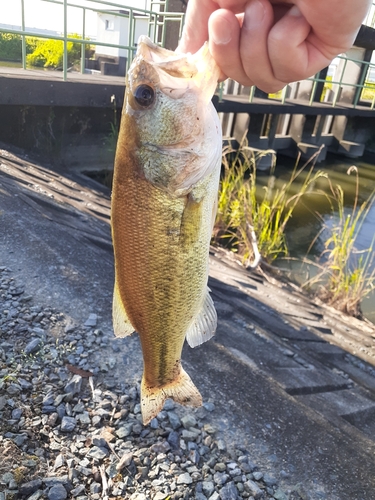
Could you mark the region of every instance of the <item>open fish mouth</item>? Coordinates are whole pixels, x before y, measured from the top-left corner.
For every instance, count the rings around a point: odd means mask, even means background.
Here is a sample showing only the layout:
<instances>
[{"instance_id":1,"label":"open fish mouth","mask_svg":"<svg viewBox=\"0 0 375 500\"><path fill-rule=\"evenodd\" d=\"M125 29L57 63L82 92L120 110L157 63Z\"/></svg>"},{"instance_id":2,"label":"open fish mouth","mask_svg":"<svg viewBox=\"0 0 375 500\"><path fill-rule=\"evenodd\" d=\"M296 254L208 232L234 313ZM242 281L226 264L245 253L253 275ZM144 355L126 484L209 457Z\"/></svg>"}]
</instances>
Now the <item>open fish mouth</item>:
<instances>
[{"instance_id":1,"label":"open fish mouth","mask_svg":"<svg viewBox=\"0 0 375 500\"><path fill-rule=\"evenodd\" d=\"M220 71L209 51L207 41L199 51L194 54L180 54L161 47L153 42L147 37L143 35L139 38L136 59L142 59L146 62L152 65L159 74L164 73L161 77L161 89L166 93L170 92L171 96L178 98L182 96L184 91L188 90L192 84L199 89L206 102L211 99L217 85Z\"/></svg>"}]
</instances>

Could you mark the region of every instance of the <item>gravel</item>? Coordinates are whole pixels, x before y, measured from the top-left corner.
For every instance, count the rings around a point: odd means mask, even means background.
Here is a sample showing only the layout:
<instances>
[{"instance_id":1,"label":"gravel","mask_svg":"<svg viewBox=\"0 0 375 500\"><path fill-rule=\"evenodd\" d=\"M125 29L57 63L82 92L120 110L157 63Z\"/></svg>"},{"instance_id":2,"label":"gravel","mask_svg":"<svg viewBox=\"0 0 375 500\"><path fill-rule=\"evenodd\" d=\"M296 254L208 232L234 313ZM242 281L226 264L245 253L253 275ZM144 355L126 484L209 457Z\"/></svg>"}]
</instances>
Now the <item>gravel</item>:
<instances>
[{"instance_id":1,"label":"gravel","mask_svg":"<svg viewBox=\"0 0 375 500\"><path fill-rule=\"evenodd\" d=\"M284 492L272 471L260 471L256 465L256 459L241 447L237 448L226 442L211 422L216 408L213 401L205 402L202 408L195 410L181 407L168 399L162 412L147 426L142 425L139 400L139 386L113 382L108 373L116 364L116 359L102 356L101 349L108 346L113 333L100 330L100 316L92 312L83 324L72 326L71 319L47 305L35 304L32 296L24 297L23 285L16 282L10 269L0 266L0 499L57 500L71 499L86 500L122 498L132 500L230 500L243 499L285 500L291 492Z\"/></svg>"}]
</instances>

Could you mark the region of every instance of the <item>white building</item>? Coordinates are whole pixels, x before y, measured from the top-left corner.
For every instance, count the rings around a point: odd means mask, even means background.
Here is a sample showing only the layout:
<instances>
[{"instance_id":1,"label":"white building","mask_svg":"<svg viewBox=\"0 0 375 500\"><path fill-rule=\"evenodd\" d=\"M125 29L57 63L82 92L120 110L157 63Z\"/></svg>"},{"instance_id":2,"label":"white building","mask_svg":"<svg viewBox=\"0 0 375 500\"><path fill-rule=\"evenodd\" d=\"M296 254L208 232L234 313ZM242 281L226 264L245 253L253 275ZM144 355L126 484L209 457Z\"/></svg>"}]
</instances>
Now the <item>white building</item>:
<instances>
[{"instance_id":1,"label":"white building","mask_svg":"<svg viewBox=\"0 0 375 500\"><path fill-rule=\"evenodd\" d=\"M156 18L143 11L133 11L132 16L130 10L124 9L97 13L97 42L103 42L107 44L117 45L130 48L124 48L101 45L96 45L95 56L97 60L110 63L111 60L119 65L119 74L124 75L127 59L132 56L132 52L131 47L136 48L138 38L142 35L148 35L153 36L153 30L154 28L151 22L151 33L149 30L149 22ZM148 6L144 4L143 8Z\"/></svg>"}]
</instances>

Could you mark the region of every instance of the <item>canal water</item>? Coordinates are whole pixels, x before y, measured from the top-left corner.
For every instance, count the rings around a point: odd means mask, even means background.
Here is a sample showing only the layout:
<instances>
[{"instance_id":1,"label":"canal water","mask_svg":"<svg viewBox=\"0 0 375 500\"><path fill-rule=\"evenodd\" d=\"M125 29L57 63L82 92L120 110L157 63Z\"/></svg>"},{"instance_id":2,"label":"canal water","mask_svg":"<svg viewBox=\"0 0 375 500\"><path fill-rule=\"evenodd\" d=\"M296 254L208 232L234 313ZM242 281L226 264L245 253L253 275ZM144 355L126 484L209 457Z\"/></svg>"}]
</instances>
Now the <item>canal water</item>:
<instances>
[{"instance_id":1,"label":"canal water","mask_svg":"<svg viewBox=\"0 0 375 500\"><path fill-rule=\"evenodd\" d=\"M280 259L276 262L277 266L288 270L296 282L302 284L317 273L317 267L303 262L306 258L314 262L324 262L326 253L322 255L325 248L325 242L331 233L330 229L340 221L337 208L333 208L327 197L317 191L325 192L327 195L331 194L330 184L326 178L320 177L298 204L286 228L286 236L291 259ZM375 165L359 160L350 160L328 155L327 160L315 166L314 172L321 171L328 176L333 186L340 185L344 192L345 215L352 214L356 190L356 176L354 172L348 175L348 170L353 165L357 167L359 176L358 206L370 197L375 188ZM289 181L295 161L284 157L279 157L273 175L257 175L257 184L259 188L272 184L274 190L283 188ZM355 251L365 251L371 247L375 232L375 205L372 205L359 230L355 243ZM371 292L362 302L361 306L364 314L369 320L375 322L375 292ZM306 166L303 172L293 183L290 193L298 193L310 167ZM370 268L375 266L375 259Z\"/></svg>"}]
</instances>

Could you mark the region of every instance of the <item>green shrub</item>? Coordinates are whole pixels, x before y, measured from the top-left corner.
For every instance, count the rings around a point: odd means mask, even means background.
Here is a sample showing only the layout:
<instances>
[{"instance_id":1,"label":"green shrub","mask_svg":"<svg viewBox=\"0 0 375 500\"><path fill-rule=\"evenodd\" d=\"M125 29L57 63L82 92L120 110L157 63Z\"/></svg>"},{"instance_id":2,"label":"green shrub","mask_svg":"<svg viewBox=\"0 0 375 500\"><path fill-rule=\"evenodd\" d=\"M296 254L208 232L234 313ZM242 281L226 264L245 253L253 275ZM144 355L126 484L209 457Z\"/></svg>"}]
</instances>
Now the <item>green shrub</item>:
<instances>
[{"instance_id":1,"label":"green shrub","mask_svg":"<svg viewBox=\"0 0 375 500\"><path fill-rule=\"evenodd\" d=\"M7 33L0 33L0 60L15 61L21 61L22 57L22 45L21 36Z\"/></svg>"}]
</instances>

